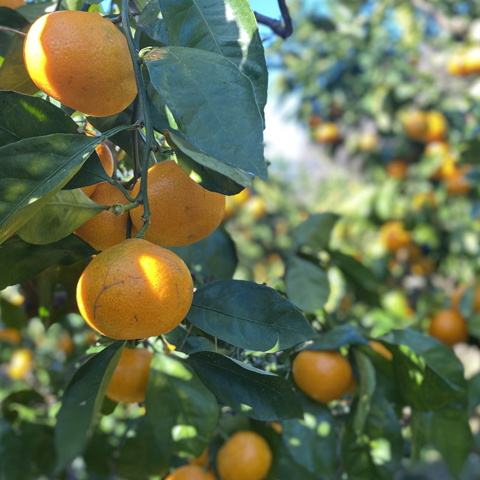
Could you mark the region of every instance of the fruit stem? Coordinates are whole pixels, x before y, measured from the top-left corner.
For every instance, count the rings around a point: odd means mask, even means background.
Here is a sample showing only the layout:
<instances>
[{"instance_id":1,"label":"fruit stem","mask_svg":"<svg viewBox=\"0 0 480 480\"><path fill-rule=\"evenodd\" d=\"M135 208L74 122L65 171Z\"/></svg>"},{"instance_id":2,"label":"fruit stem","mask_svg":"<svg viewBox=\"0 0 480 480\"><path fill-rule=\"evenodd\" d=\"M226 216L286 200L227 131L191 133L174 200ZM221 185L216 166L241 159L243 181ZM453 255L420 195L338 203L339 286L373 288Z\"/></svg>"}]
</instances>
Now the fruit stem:
<instances>
[{"instance_id":1,"label":"fruit stem","mask_svg":"<svg viewBox=\"0 0 480 480\"><path fill-rule=\"evenodd\" d=\"M139 193L135 199L142 202L144 207L143 218L144 224L137 237L142 239L150 223L149 219L151 215L148 199L147 190L148 165L149 157L155 141L153 129L149 112L149 108L146 95L146 90L140 67L138 52L132 35L130 26L128 0L122 0L121 5L122 26L125 34L133 65L137 87L137 91L139 107L139 120L144 124L146 135L145 148L142 161L142 178Z\"/></svg>"},{"instance_id":2,"label":"fruit stem","mask_svg":"<svg viewBox=\"0 0 480 480\"><path fill-rule=\"evenodd\" d=\"M139 203L136 202L125 205L117 203L116 203L111 206L110 209L115 216L123 215L126 211L130 210L139 206Z\"/></svg>"}]
</instances>

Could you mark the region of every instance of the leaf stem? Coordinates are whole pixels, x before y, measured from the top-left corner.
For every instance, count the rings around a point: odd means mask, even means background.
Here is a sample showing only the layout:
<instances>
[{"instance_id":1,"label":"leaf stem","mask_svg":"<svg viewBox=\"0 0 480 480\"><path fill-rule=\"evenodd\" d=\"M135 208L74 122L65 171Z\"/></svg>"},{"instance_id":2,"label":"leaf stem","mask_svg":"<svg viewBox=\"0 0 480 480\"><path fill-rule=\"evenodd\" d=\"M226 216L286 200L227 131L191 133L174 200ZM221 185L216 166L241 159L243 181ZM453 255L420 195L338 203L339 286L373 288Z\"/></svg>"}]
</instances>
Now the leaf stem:
<instances>
[{"instance_id":1,"label":"leaf stem","mask_svg":"<svg viewBox=\"0 0 480 480\"><path fill-rule=\"evenodd\" d=\"M122 0L121 4L122 26L125 34L133 65L137 87L138 105L139 109L138 114L138 121L144 125L146 134L145 150L143 155L141 172L142 174L142 180L139 192L135 200L142 202L144 207L143 217L142 218L145 223L137 237L143 238L144 234L150 223L149 221L151 214L149 207L147 191L148 179L148 165L150 153L154 146L155 140L146 94L146 90L140 67L140 60L138 56L138 51L132 36L129 19L129 11L128 0Z\"/></svg>"},{"instance_id":2,"label":"leaf stem","mask_svg":"<svg viewBox=\"0 0 480 480\"><path fill-rule=\"evenodd\" d=\"M136 201L135 200L123 186L117 181L113 179L111 179L107 181L109 182L109 183L119 189L123 193L126 198L130 203L134 203Z\"/></svg>"}]
</instances>

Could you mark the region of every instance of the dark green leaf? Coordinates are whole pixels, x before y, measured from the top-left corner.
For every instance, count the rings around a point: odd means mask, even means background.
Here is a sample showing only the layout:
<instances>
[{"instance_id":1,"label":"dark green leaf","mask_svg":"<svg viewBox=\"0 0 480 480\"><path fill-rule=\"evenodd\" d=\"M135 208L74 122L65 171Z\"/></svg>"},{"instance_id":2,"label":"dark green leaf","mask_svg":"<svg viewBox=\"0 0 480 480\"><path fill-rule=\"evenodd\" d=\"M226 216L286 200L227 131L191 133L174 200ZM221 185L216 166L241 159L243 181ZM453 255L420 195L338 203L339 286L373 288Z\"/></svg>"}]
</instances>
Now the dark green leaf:
<instances>
[{"instance_id":1,"label":"dark green leaf","mask_svg":"<svg viewBox=\"0 0 480 480\"><path fill-rule=\"evenodd\" d=\"M83 453L102 406L105 393L120 357L125 343L124 341L117 341L98 353L79 368L68 385L62 397L62 405L58 413L55 429L55 447L57 455L57 470L60 470L71 462L74 458Z\"/></svg>"},{"instance_id":2,"label":"dark green leaf","mask_svg":"<svg viewBox=\"0 0 480 480\"><path fill-rule=\"evenodd\" d=\"M47 0L39 3L28 3L27 5L19 7L17 11L23 15L26 19L32 23L39 18L45 14L52 12L58 2L55 0Z\"/></svg>"},{"instance_id":3,"label":"dark green leaf","mask_svg":"<svg viewBox=\"0 0 480 480\"><path fill-rule=\"evenodd\" d=\"M279 446L278 459L279 464L278 467L278 480L290 480L298 478L302 480L319 480L319 476L317 474L309 472L304 465L297 463L296 459L291 455L283 441Z\"/></svg>"},{"instance_id":4,"label":"dark green leaf","mask_svg":"<svg viewBox=\"0 0 480 480\"><path fill-rule=\"evenodd\" d=\"M328 277L326 271L317 264L295 255L289 259L285 279L285 285L287 297L299 308L303 311L312 313L323 308L329 297L330 293L330 286Z\"/></svg>"},{"instance_id":5,"label":"dark green leaf","mask_svg":"<svg viewBox=\"0 0 480 480\"><path fill-rule=\"evenodd\" d=\"M302 399L302 404L304 415L303 419L293 419L282 421L282 439L292 458L311 473L328 476L332 475L337 463L337 434L334 420L328 408L303 396Z\"/></svg>"},{"instance_id":6,"label":"dark green leaf","mask_svg":"<svg viewBox=\"0 0 480 480\"><path fill-rule=\"evenodd\" d=\"M29 25L28 20L24 16L19 13L17 9L14 10L6 7L0 7L0 25L12 28L17 30L21 30ZM0 31L0 56L4 57L7 52L11 42L14 38L14 34L9 32L4 31Z\"/></svg>"},{"instance_id":7,"label":"dark green leaf","mask_svg":"<svg viewBox=\"0 0 480 480\"><path fill-rule=\"evenodd\" d=\"M42 136L58 133L69 133L73 134L78 133L77 128L77 124L59 108L44 99L11 91L0 91L0 147L26 138Z\"/></svg>"},{"instance_id":8,"label":"dark green leaf","mask_svg":"<svg viewBox=\"0 0 480 480\"><path fill-rule=\"evenodd\" d=\"M263 154L263 119L257 104L252 82L231 61L217 54L201 50L181 47L153 48L143 59L150 75L152 88L149 89L149 95L157 110L161 114L169 117L170 131L181 132L185 140L208 155L232 166L266 179L267 172ZM224 108L227 100L229 108Z\"/></svg>"},{"instance_id":9,"label":"dark green leaf","mask_svg":"<svg viewBox=\"0 0 480 480\"><path fill-rule=\"evenodd\" d=\"M156 355L153 361L146 396L146 409L158 442L165 451L174 451L196 457L200 455L208 444L218 421L219 409L215 398L200 380L190 366L181 359L173 355Z\"/></svg>"},{"instance_id":10,"label":"dark green leaf","mask_svg":"<svg viewBox=\"0 0 480 480\"><path fill-rule=\"evenodd\" d=\"M27 320L25 313L21 307L10 303L3 298L0 298L0 303L1 319L4 324L8 327L19 329L19 330L26 324Z\"/></svg>"},{"instance_id":11,"label":"dark green leaf","mask_svg":"<svg viewBox=\"0 0 480 480\"><path fill-rule=\"evenodd\" d=\"M357 328L347 325L343 325L332 329L313 338L313 343L310 343L305 347L309 350L336 350L345 345L368 345L367 339L361 335Z\"/></svg>"},{"instance_id":12,"label":"dark green leaf","mask_svg":"<svg viewBox=\"0 0 480 480\"><path fill-rule=\"evenodd\" d=\"M0 249L0 263L3 267L0 271L0 289L23 282L33 277L47 268L53 265L72 265L93 255L99 253L87 243L75 235L71 235L58 242L42 246L33 245L25 242L16 236L4 242Z\"/></svg>"},{"instance_id":13,"label":"dark green leaf","mask_svg":"<svg viewBox=\"0 0 480 480\"><path fill-rule=\"evenodd\" d=\"M42 245L58 241L66 237L83 224L105 209L86 196L79 188L78 190L60 191L41 209L26 223L17 230L17 234L25 241L32 244Z\"/></svg>"},{"instance_id":14,"label":"dark green leaf","mask_svg":"<svg viewBox=\"0 0 480 480\"><path fill-rule=\"evenodd\" d=\"M273 352L291 347L312 338L315 332L306 319L297 309L294 305L269 287L251 282L236 280L222 280L203 285L196 290L191 308L187 317L195 326L216 337L233 345L252 350Z\"/></svg>"},{"instance_id":15,"label":"dark green leaf","mask_svg":"<svg viewBox=\"0 0 480 480\"><path fill-rule=\"evenodd\" d=\"M165 46L169 45L168 37L164 18L159 18L160 10L158 1L154 0L148 2L137 21L137 27L141 29L144 33L157 42L159 42Z\"/></svg>"},{"instance_id":16,"label":"dark green leaf","mask_svg":"<svg viewBox=\"0 0 480 480\"><path fill-rule=\"evenodd\" d=\"M347 420L342 448L342 457L349 480L363 480L367 479L384 480L391 480L398 469L403 455L403 441L398 419L392 407L383 397L375 395L366 423L364 435L358 436L353 426L355 416L354 412L358 406L358 398L352 406L352 411Z\"/></svg>"},{"instance_id":17,"label":"dark green leaf","mask_svg":"<svg viewBox=\"0 0 480 480\"><path fill-rule=\"evenodd\" d=\"M327 248L329 243L332 230L339 218L339 216L333 213L313 214L299 226L296 239L296 244L297 248L301 246L307 246L317 251L322 250Z\"/></svg>"},{"instance_id":18,"label":"dark green leaf","mask_svg":"<svg viewBox=\"0 0 480 480\"><path fill-rule=\"evenodd\" d=\"M159 0L159 5L166 23L170 45L175 46L196 48L216 53L230 59L250 79L254 86L256 98L262 112L266 104L268 76L263 46L258 30L257 23L247 0L227 0L220 2L209 0L180 0L172 4L167 0Z\"/></svg>"},{"instance_id":19,"label":"dark green leaf","mask_svg":"<svg viewBox=\"0 0 480 480\"><path fill-rule=\"evenodd\" d=\"M368 356L358 349L353 350L360 379L359 384L359 393L357 405L353 421L353 427L357 435L360 436L364 433L367 420L370 412L372 400L376 386L376 378L375 369L371 361Z\"/></svg>"},{"instance_id":20,"label":"dark green leaf","mask_svg":"<svg viewBox=\"0 0 480 480\"><path fill-rule=\"evenodd\" d=\"M430 428L433 412L420 412L412 408L411 421L412 436L411 443L411 459L413 463L421 459L421 450L429 443L431 436Z\"/></svg>"},{"instance_id":21,"label":"dark green leaf","mask_svg":"<svg viewBox=\"0 0 480 480\"><path fill-rule=\"evenodd\" d=\"M69 181L63 188L63 190L70 190L87 186L106 181L110 181L111 179L106 172L95 150L85 162L80 169Z\"/></svg>"},{"instance_id":22,"label":"dark green leaf","mask_svg":"<svg viewBox=\"0 0 480 480\"><path fill-rule=\"evenodd\" d=\"M468 406L469 412L473 412L476 407L480 404L480 372L467 381Z\"/></svg>"},{"instance_id":23,"label":"dark green leaf","mask_svg":"<svg viewBox=\"0 0 480 480\"><path fill-rule=\"evenodd\" d=\"M241 413L259 420L270 421L277 421L289 418L302 418L302 410L298 397L291 383L283 378L255 368L228 357L212 352L199 352L189 356L188 362L194 369L204 383L216 396L220 401Z\"/></svg>"}]
</instances>

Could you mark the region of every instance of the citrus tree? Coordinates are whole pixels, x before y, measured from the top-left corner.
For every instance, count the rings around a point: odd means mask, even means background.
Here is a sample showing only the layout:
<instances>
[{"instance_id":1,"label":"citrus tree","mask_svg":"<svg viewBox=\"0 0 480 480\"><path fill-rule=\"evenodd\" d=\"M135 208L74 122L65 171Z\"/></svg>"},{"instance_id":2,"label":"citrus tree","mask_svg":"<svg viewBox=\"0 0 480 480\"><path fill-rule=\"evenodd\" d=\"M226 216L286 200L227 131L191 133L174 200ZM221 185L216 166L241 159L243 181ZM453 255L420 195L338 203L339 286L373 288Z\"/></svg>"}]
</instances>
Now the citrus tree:
<instances>
[{"instance_id":1,"label":"citrus tree","mask_svg":"<svg viewBox=\"0 0 480 480\"><path fill-rule=\"evenodd\" d=\"M449 123L433 108L434 100L425 101L412 127L402 109L417 90L385 117L372 108L386 79L357 74L357 60L371 66L388 55L384 40L393 27L383 20L391 3L382 1L359 30L372 29L360 44L355 29L360 1L337 6L342 17L304 17L298 9L298 32L278 48L287 67L283 84L307 91L299 112L312 126L312 136L335 154L343 148L342 134L362 117L373 118L379 129L359 148L377 185L366 201L373 212L366 223L345 214L337 204L298 205L287 196L290 186L268 182L263 144L264 112L267 99L267 65L257 22L266 23L281 38L290 36L292 24L285 2L279 2L283 23L254 13L246 0L191 0L112 3L106 14L96 2L61 1L0 6L0 243L0 343L0 480L45 478L210 480L315 479L391 479L416 465L427 445L437 449L455 479L469 472L473 439L469 418L480 397L466 382L462 364L450 347L475 335L475 322L465 323L475 309L475 288L467 284L449 310L438 312L446 300L432 288L416 293L415 315L405 310L391 322L391 294L415 266L427 283L444 258L455 254L448 240L425 252L428 219L447 240L446 220L432 209L436 195L398 212L393 208L418 193L443 164L446 152L423 155L425 143L444 139ZM385 182L385 156L377 149L378 136L415 152L406 164L399 162ZM311 61L319 39L329 64L342 66L339 83L315 83L326 65ZM364 247L382 224L379 256ZM411 190L403 180L416 160L421 167ZM407 55L398 68L407 76L417 71ZM398 58L415 51L416 43L399 46ZM344 41L366 53L353 60ZM437 313L428 334L422 314ZM294 57L310 53L309 71ZM338 128L346 104L354 113ZM356 241L345 231L352 225L360 225ZM472 153L475 143L470 139L460 151ZM387 209L383 207L384 192L391 192ZM350 24L355 34L335 27ZM442 171L435 187L448 178Z\"/></svg>"}]
</instances>

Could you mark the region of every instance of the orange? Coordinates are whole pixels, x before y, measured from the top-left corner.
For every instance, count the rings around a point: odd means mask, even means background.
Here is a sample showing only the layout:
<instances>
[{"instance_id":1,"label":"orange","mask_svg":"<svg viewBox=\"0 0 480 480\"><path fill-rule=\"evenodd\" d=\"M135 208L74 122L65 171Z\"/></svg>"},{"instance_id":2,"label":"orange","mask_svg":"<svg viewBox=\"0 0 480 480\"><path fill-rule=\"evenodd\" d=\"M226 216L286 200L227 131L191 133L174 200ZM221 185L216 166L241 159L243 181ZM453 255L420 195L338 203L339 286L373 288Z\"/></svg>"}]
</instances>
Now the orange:
<instances>
[{"instance_id":1,"label":"orange","mask_svg":"<svg viewBox=\"0 0 480 480\"><path fill-rule=\"evenodd\" d=\"M421 140L424 136L427 131L428 126L426 117L425 112L419 111L414 111L407 113L404 119L404 125L407 135L411 138L415 140Z\"/></svg>"},{"instance_id":2,"label":"orange","mask_svg":"<svg viewBox=\"0 0 480 480\"><path fill-rule=\"evenodd\" d=\"M178 325L184 318L190 308L193 297L193 283L189 270L181 259L172 252L141 239L128 239L117 245L106 250L95 257L83 272L77 284L77 300L80 313L89 325L103 335L116 339L140 339L167 333Z\"/></svg>"},{"instance_id":3,"label":"orange","mask_svg":"<svg viewBox=\"0 0 480 480\"><path fill-rule=\"evenodd\" d=\"M195 458L189 458L188 460L189 464L194 465L196 465L202 467L208 462L209 456L209 450L208 446L207 446L199 457Z\"/></svg>"},{"instance_id":4,"label":"orange","mask_svg":"<svg viewBox=\"0 0 480 480\"><path fill-rule=\"evenodd\" d=\"M375 351L384 357L388 360L392 360L393 356L391 352L381 343L376 341L371 340L369 343L370 347Z\"/></svg>"},{"instance_id":5,"label":"orange","mask_svg":"<svg viewBox=\"0 0 480 480\"><path fill-rule=\"evenodd\" d=\"M0 7L7 7L13 9L26 5L26 2L23 0L0 0Z\"/></svg>"},{"instance_id":6,"label":"orange","mask_svg":"<svg viewBox=\"0 0 480 480\"><path fill-rule=\"evenodd\" d=\"M34 22L29 31L24 44L24 59L26 68L33 82L44 92L65 105L88 115L99 117L114 115L124 110L135 99L137 92L133 66L125 36L114 24L97 13L64 10L44 15Z\"/></svg>"},{"instance_id":7,"label":"orange","mask_svg":"<svg viewBox=\"0 0 480 480\"><path fill-rule=\"evenodd\" d=\"M263 217L267 212L266 208L266 204L264 198L255 194L245 205L245 210L249 213L251 217L255 219L259 219Z\"/></svg>"},{"instance_id":8,"label":"orange","mask_svg":"<svg viewBox=\"0 0 480 480\"><path fill-rule=\"evenodd\" d=\"M339 129L336 123L330 122L326 122L316 127L313 132L313 137L316 142L323 143L333 143L338 140L339 136Z\"/></svg>"},{"instance_id":9,"label":"orange","mask_svg":"<svg viewBox=\"0 0 480 480\"><path fill-rule=\"evenodd\" d=\"M445 116L441 112L435 111L427 111L426 114L427 129L423 140L427 142L442 141L446 135L447 127L447 122Z\"/></svg>"},{"instance_id":10,"label":"orange","mask_svg":"<svg viewBox=\"0 0 480 480\"><path fill-rule=\"evenodd\" d=\"M461 50L453 53L448 60L446 66L447 71L450 75L455 76L463 76L467 74L466 67L465 56L465 52Z\"/></svg>"},{"instance_id":11,"label":"orange","mask_svg":"<svg viewBox=\"0 0 480 480\"><path fill-rule=\"evenodd\" d=\"M116 216L109 210L104 210L76 229L74 233L91 245L97 250L102 251L120 243L126 239L128 215L128 212L122 215ZM100 182L96 187L91 199L101 205L112 205L116 203L125 205L130 204L123 194L119 189L107 182ZM138 232L132 226L132 237Z\"/></svg>"},{"instance_id":12,"label":"orange","mask_svg":"<svg viewBox=\"0 0 480 480\"><path fill-rule=\"evenodd\" d=\"M7 366L7 372L11 379L16 380L20 380L25 378L30 372L32 368L33 358L33 354L31 350L27 348L22 348L14 351Z\"/></svg>"},{"instance_id":13,"label":"orange","mask_svg":"<svg viewBox=\"0 0 480 480\"><path fill-rule=\"evenodd\" d=\"M215 474L212 469L207 470L209 471L204 472L204 480L218 480Z\"/></svg>"},{"instance_id":14,"label":"orange","mask_svg":"<svg viewBox=\"0 0 480 480\"><path fill-rule=\"evenodd\" d=\"M270 469L272 461L272 453L268 444L264 438L252 431L239 431L232 435L228 441L224 443L217 453L216 461L218 472L222 480L261 480L266 476Z\"/></svg>"},{"instance_id":15,"label":"orange","mask_svg":"<svg viewBox=\"0 0 480 480\"><path fill-rule=\"evenodd\" d=\"M388 163L386 167L386 171L390 176L399 180L404 179L407 175L408 168L409 164L404 160L400 159L396 159Z\"/></svg>"},{"instance_id":16,"label":"orange","mask_svg":"<svg viewBox=\"0 0 480 480\"><path fill-rule=\"evenodd\" d=\"M472 169L471 165L464 165L464 166L455 170L453 174L449 177L445 179L446 188L448 193L452 195L465 195L469 193L471 189L470 183L464 175Z\"/></svg>"},{"instance_id":17,"label":"orange","mask_svg":"<svg viewBox=\"0 0 480 480\"><path fill-rule=\"evenodd\" d=\"M451 300L451 305L453 309L458 310L460 309L460 304L461 300L466 292L471 286L464 284L466 285L461 285L457 287L457 288L452 295ZM472 308L474 313L479 312L480 310L480 285L476 285L474 293L473 306Z\"/></svg>"},{"instance_id":18,"label":"orange","mask_svg":"<svg viewBox=\"0 0 480 480\"><path fill-rule=\"evenodd\" d=\"M433 208L437 206L435 194L431 190L426 192L419 192L415 194L412 201L413 209L417 211L421 210L426 207Z\"/></svg>"},{"instance_id":19,"label":"orange","mask_svg":"<svg viewBox=\"0 0 480 480\"><path fill-rule=\"evenodd\" d=\"M145 235L145 239L159 245L167 247L189 245L205 238L217 227L223 218L225 211L225 196L205 189L189 177L174 161L170 160L159 163L149 169L148 178L148 196L151 214L150 225ZM142 218L144 208L140 207L132 210L131 215L133 223L139 231L143 225ZM136 197L139 191L141 182L137 182L133 190L132 196Z\"/></svg>"},{"instance_id":20,"label":"orange","mask_svg":"<svg viewBox=\"0 0 480 480\"><path fill-rule=\"evenodd\" d=\"M468 338L467 323L457 310L449 309L445 309L438 312L433 318L429 327L429 334L449 347L451 347L457 343L461 342L465 342Z\"/></svg>"},{"instance_id":21,"label":"orange","mask_svg":"<svg viewBox=\"0 0 480 480\"><path fill-rule=\"evenodd\" d=\"M207 480L208 478L199 466L193 465L187 465L180 467L175 470L171 474L167 476L165 480Z\"/></svg>"},{"instance_id":22,"label":"orange","mask_svg":"<svg viewBox=\"0 0 480 480\"><path fill-rule=\"evenodd\" d=\"M127 403L142 402L145 400L145 395L150 373L150 365L153 355L150 351L145 348L130 349L125 347L106 391L106 396L114 401Z\"/></svg>"},{"instance_id":23,"label":"orange","mask_svg":"<svg viewBox=\"0 0 480 480\"><path fill-rule=\"evenodd\" d=\"M64 351L64 353L68 355L69 354L73 352L75 347L74 343L69 332L66 331L62 331L61 336L60 334L59 345L60 349Z\"/></svg>"},{"instance_id":24,"label":"orange","mask_svg":"<svg viewBox=\"0 0 480 480\"><path fill-rule=\"evenodd\" d=\"M282 425L276 422L271 422L270 425L273 430L278 434L281 435L283 431Z\"/></svg>"},{"instance_id":25,"label":"orange","mask_svg":"<svg viewBox=\"0 0 480 480\"><path fill-rule=\"evenodd\" d=\"M378 142L378 137L376 133L374 132L365 132L360 136L358 140L357 145L358 150L365 152L369 152L375 148Z\"/></svg>"},{"instance_id":26,"label":"orange","mask_svg":"<svg viewBox=\"0 0 480 480\"><path fill-rule=\"evenodd\" d=\"M114 162L112 154L108 146L103 141L95 150L99 157L103 167L108 176L111 177L114 171ZM83 187L80 189L89 197L91 197L95 190L98 184L94 184L89 186Z\"/></svg>"},{"instance_id":27,"label":"orange","mask_svg":"<svg viewBox=\"0 0 480 480\"><path fill-rule=\"evenodd\" d=\"M21 341L21 334L19 330L18 329L7 327L9 328L4 328L0 330L0 341L8 342L9 343L13 345L18 345Z\"/></svg>"},{"instance_id":28,"label":"orange","mask_svg":"<svg viewBox=\"0 0 480 480\"><path fill-rule=\"evenodd\" d=\"M341 398L346 394L350 387L353 374L351 366L348 360L337 351L322 351L304 350L298 354L293 363L292 371L294 379L299 388L310 397L318 402L325 403Z\"/></svg>"},{"instance_id":29,"label":"orange","mask_svg":"<svg viewBox=\"0 0 480 480\"><path fill-rule=\"evenodd\" d=\"M389 221L383 225L380 229L380 234L383 242L387 249L392 252L395 252L401 248L407 247L411 242L411 233L405 230L403 222L397 221Z\"/></svg>"},{"instance_id":30,"label":"orange","mask_svg":"<svg viewBox=\"0 0 480 480\"><path fill-rule=\"evenodd\" d=\"M235 205L239 206L244 204L252 195L252 191L248 188L244 188L241 192L237 194L230 197Z\"/></svg>"},{"instance_id":31,"label":"orange","mask_svg":"<svg viewBox=\"0 0 480 480\"><path fill-rule=\"evenodd\" d=\"M443 141L436 141L428 143L427 143L425 147L424 154L429 157L442 156L443 156L449 153L450 149L450 147L448 143Z\"/></svg>"},{"instance_id":32,"label":"orange","mask_svg":"<svg viewBox=\"0 0 480 480\"><path fill-rule=\"evenodd\" d=\"M464 68L465 74L480 73L480 45L474 45L467 48L465 53L464 60Z\"/></svg>"},{"instance_id":33,"label":"orange","mask_svg":"<svg viewBox=\"0 0 480 480\"><path fill-rule=\"evenodd\" d=\"M455 172L457 171L456 161L454 157L450 154L446 154L443 158L441 166L429 177L433 180L437 180L446 179L455 176Z\"/></svg>"}]
</instances>

